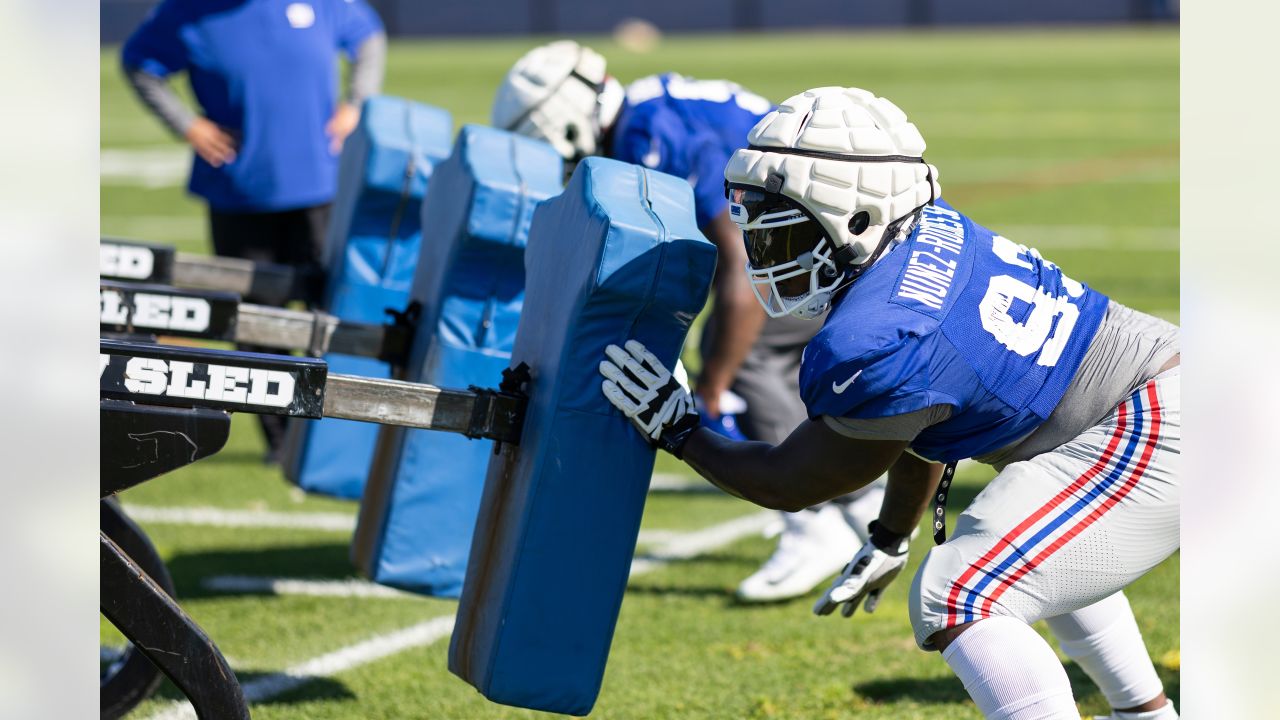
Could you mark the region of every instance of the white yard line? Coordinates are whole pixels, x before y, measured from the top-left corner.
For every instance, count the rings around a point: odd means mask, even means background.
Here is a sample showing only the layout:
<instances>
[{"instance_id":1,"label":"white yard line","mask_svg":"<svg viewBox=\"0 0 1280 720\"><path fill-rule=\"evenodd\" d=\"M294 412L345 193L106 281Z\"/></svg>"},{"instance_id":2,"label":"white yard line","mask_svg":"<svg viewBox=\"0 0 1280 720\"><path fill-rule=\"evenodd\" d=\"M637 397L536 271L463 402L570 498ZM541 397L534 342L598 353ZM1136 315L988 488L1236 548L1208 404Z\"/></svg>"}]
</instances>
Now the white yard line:
<instances>
[{"instance_id":1,"label":"white yard line","mask_svg":"<svg viewBox=\"0 0 1280 720\"><path fill-rule=\"evenodd\" d=\"M687 533L683 531L662 529L643 529L639 531L638 542L639 545L651 545L669 542Z\"/></svg>"},{"instance_id":2,"label":"white yard line","mask_svg":"<svg viewBox=\"0 0 1280 720\"><path fill-rule=\"evenodd\" d=\"M125 149L104 149L100 151L100 185L122 185L154 188L181 185L186 179L192 165L192 152L182 147L164 146Z\"/></svg>"},{"instance_id":3,"label":"white yard line","mask_svg":"<svg viewBox=\"0 0 1280 720\"><path fill-rule=\"evenodd\" d=\"M453 629L454 616L445 616L427 620L401 630L371 638L300 663L277 673L269 674L243 684L244 695L249 703L262 702L297 688L318 677L329 677L408 650L429 645L449 635ZM724 546L764 528L775 517L773 512L761 512L731 520L699 531L680 534L644 556L633 560L630 573L633 577L653 571L676 561L689 559ZM187 701L167 703L150 716L151 720L190 720L196 717L193 709Z\"/></svg>"},{"instance_id":4,"label":"white yard line","mask_svg":"<svg viewBox=\"0 0 1280 720\"><path fill-rule=\"evenodd\" d=\"M231 575L220 575L205 578L200 582L203 588L216 592L285 595L298 595L318 597L350 597L396 599L418 597L413 594L357 578L339 579L308 579Z\"/></svg>"},{"instance_id":5,"label":"white yard line","mask_svg":"<svg viewBox=\"0 0 1280 720\"><path fill-rule=\"evenodd\" d=\"M655 570L674 561L689 559L727 545L749 535L760 533L776 518L776 512L764 511L741 517L701 530L683 534L652 549L647 553L632 560L631 577Z\"/></svg>"},{"instance_id":6,"label":"white yard line","mask_svg":"<svg viewBox=\"0 0 1280 720\"><path fill-rule=\"evenodd\" d=\"M429 645L449 635L454 625L454 616L445 616L430 619L391 633L380 635L311 659L290 667L281 672L269 674L244 683L242 687L246 700L250 703L262 702L293 690L316 678L329 677L414 648ZM189 720L196 717L194 710L188 702L182 701L168 704L150 716L154 720Z\"/></svg>"},{"instance_id":7,"label":"white yard line","mask_svg":"<svg viewBox=\"0 0 1280 720\"><path fill-rule=\"evenodd\" d=\"M319 530L341 532L353 532L356 524L356 516L339 513L250 511L232 510L210 507L173 507L125 504L125 511L131 517L144 523L204 526L228 528L248 528ZM660 529L649 529L640 531L639 543L647 545L669 541L680 535L679 531Z\"/></svg>"},{"instance_id":8,"label":"white yard line","mask_svg":"<svg viewBox=\"0 0 1280 720\"><path fill-rule=\"evenodd\" d=\"M250 511L233 510L210 507L169 507L125 504L125 512L135 520L159 524L198 525L232 528L244 528L305 529L350 532L355 529L356 516L342 513Z\"/></svg>"},{"instance_id":9,"label":"white yard line","mask_svg":"<svg viewBox=\"0 0 1280 720\"><path fill-rule=\"evenodd\" d=\"M649 491L704 493L719 494L723 492L700 477L673 473L656 473L652 476Z\"/></svg>"},{"instance_id":10,"label":"white yard line","mask_svg":"<svg viewBox=\"0 0 1280 720\"><path fill-rule=\"evenodd\" d=\"M638 543L657 546L633 560L631 575L644 574L676 560L688 559L730 543L745 536L761 532L774 518L774 513L764 512L738 518L703 530L687 532L667 530L641 530ZM261 593L277 595L297 595L319 597L348 597L401 599L416 596L410 593L356 578L338 579L316 579L261 576L219 575L203 579L200 584L207 590L229 593Z\"/></svg>"}]
</instances>

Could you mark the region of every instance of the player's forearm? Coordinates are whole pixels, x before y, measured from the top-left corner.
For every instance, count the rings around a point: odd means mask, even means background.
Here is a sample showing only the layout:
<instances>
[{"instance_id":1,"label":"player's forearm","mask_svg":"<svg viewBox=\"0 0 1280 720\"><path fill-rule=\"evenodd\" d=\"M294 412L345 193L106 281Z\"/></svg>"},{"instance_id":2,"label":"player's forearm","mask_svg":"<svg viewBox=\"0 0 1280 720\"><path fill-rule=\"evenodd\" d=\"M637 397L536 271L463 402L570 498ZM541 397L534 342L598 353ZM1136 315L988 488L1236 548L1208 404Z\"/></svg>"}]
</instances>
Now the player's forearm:
<instances>
[{"instance_id":1,"label":"player's forearm","mask_svg":"<svg viewBox=\"0 0 1280 720\"><path fill-rule=\"evenodd\" d=\"M352 59L346 95L348 102L359 108L364 100L381 92L385 71L387 51L387 39L384 33L375 33L364 40L357 48Z\"/></svg>"},{"instance_id":2,"label":"player's forearm","mask_svg":"<svg viewBox=\"0 0 1280 720\"><path fill-rule=\"evenodd\" d=\"M689 440L683 450L684 460L703 477L730 494L767 508L791 511L802 509L821 501L803 492L802 483L785 483L781 481L789 475L774 466L774 446L764 442L735 442L704 428L697 431Z\"/></svg>"},{"instance_id":3,"label":"player's forearm","mask_svg":"<svg viewBox=\"0 0 1280 720\"><path fill-rule=\"evenodd\" d=\"M137 68L125 68L126 77L140 101L172 132L179 137L184 137L197 116L182 101L170 87L167 80Z\"/></svg>"},{"instance_id":4,"label":"player's forearm","mask_svg":"<svg viewBox=\"0 0 1280 720\"><path fill-rule=\"evenodd\" d=\"M899 535L909 535L917 526L922 516L928 507L940 480L943 468L940 464L926 462L908 454L904 453L889 470L889 478L878 522L887 529Z\"/></svg>"},{"instance_id":5,"label":"player's forearm","mask_svg":"<svg viewBox=\"0 0 1280 720\"><path fill-rule=\"evenodd\" d=\"M762 442L733 441L704 428L696 431L685 444L682 451L683 459L701 475L727 492L767 508L789 511L797 511L860 489L880 476L901 450L892 443L850 450L845 439L829 431L820 423L805 423L781 444L776 446Z\"/></svg>"}]
</instances>

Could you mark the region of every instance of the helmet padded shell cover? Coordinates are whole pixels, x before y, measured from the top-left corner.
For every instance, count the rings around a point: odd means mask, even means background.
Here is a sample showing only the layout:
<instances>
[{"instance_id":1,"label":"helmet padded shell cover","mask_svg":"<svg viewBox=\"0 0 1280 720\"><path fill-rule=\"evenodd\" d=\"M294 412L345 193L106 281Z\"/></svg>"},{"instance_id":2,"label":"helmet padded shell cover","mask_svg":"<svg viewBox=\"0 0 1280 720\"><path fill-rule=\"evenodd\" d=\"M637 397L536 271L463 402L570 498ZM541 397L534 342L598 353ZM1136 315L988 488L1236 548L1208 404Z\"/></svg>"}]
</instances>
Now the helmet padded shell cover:
<instances>
[{"instance_id":1,"label":"helmet padded shell cover","mask_svg":"<svg viewBox=\"0 0 1280 720\"><path fill-rule=\"evenodd\" d=\"M598 151L599 135L613 120L622 103L622 90L617 81L607 76L605 58L590 48L569 40L561 40L536 47L520 58L509 71L498 91L491 112L491 121L494 127L528 135L548 142L566 159L592 155Z\"/></svg>"},{"instance_id":2,"label":"helmet padded shell cover","mask_svg":"<svg viewBox=\"0 0 1280 720\"><path fill-rule=\"evenodd\" d=\"M936 168L921 161L926 145L918 129L894 103L858 88L827 87L812 89L788 99L759 121L747 136L750 147L736 150L725 170L727 182L763 188L774 173L784 178L780 193L801 204L824 228L836 249L851 246L855 265L869 260L890 224L940 196ZM849 223L857 212L867 212L870 224L861 234L853 235ZM884 157L885 161L858 159Z\"/></svg>"}]
</instances>

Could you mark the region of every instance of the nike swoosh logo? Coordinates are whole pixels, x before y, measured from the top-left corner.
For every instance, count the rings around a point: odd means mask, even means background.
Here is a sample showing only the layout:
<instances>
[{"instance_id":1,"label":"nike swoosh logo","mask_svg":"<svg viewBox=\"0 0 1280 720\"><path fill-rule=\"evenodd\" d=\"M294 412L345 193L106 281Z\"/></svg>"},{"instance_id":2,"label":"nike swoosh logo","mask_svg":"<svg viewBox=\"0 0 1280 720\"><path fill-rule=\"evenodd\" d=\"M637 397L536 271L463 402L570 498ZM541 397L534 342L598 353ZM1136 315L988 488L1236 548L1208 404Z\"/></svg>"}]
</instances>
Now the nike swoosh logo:
<instances>
[{"instance_id":1,"label":"nike swoosh logo","mask_svg":"<svg viewBox=\"0 0 1280 720\"><path fill-rule=\"evenodd\" d=\"M832 388L836 394L841 394L864 372L860 370L850 377L843 383L838 384L833 381Z\"/></svg>"}]
</instances>

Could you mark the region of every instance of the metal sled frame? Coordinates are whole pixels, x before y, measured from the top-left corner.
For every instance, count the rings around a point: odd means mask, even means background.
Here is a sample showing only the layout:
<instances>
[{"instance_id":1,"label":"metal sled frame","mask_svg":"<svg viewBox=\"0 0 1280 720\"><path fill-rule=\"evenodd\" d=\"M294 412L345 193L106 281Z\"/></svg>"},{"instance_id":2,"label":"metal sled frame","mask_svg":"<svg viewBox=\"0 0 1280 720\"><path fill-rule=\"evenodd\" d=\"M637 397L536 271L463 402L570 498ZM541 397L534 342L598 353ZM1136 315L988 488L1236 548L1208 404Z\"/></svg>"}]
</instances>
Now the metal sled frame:
<instances>
[{"instance_id":1,"label":"metal sled frame","mask_svg":"<svg viewBox=\"0 0 1280 720\"><path fill-rule=\"evenodd\" d=\"M100 275L103 279L171 285L187 288L230 292L261 298L270 303L283 305L290 300L306 298L308 287L319 281L314 275L286 265L262 263L236 258L196 255L177 252L172 246L109 238L100 238Z\"/></svg>"},{"instance_id":2,"label":"metal sled frame","mask_svg":"<svg viewBox=\"0 0 1280 720\"><path fill-rule=\"evenodd\" d=\"M462 433L469 437L517 443L527 401L521 390L528 378L527 369L505 372L500 390L481 389L455 390L407 382L327 374L327 364L317 359L102 340L100 347L100 388L102 412L103 456L101 492L102 498L217 452L226 442L231 410L311 418L332 417ZM222 654L200 627L106 534L100 531L101 612L187 695L200 718L238 720L250 718L243 691Z\"/></svg>"},{"instance_id":3,"label":"metal sled frame","mask_svg":"<svg viewBox=\"0 0 1280 720\"><path fill-rule=\"evenodd\" d=\"M120 547L130 543L112 538L105 527L100 530L100 610L107 619L187 696L201 719L247 720L250 716L241 687L225 658L205 633L147 573ZM130 402L106 399L101 401L102 463L100 467L100 497L104 497L219 451L225 445L230 425L229 414L223 411L140 405ZM113 524L118 528L129 526L122 521ZM118 512L115 508L104 506L104 510Z\"/></svg>"},{"instance_id":4,"label":"metal sled frame","mask_svg":"<svg viewBox=\"0 0 1280 720\"><path fill-rule=\"evenodd\" d=\"M517 444L528 399L519 391L524 379L510 372L498 390L474 387L461 390L395 380L328 374L324 360L254 353L156 345L127 341L100 340L100 397L158 405L282 415L315 419L327 417L459 433L471 438L482 438Z\"/></svg>"},{"instance_id":5,"label":"metal sled frame","mask_svg":"<svg viewBox=\"0 0 1280 720\"><path fill-rule=\"evenodd\" d=\"M331 352L375 358L394 364L403 363L412 340L412 328L416 305L403 312L388 311L392 322L380 325L344 321L325 312L293 310L241 302L239 295L226 291L185 289L162 285L100 280L100 328L102 333L120 336L159 335L241 343L285 351L299 351L315 357Z\"/></svg>"}]
</instances>

